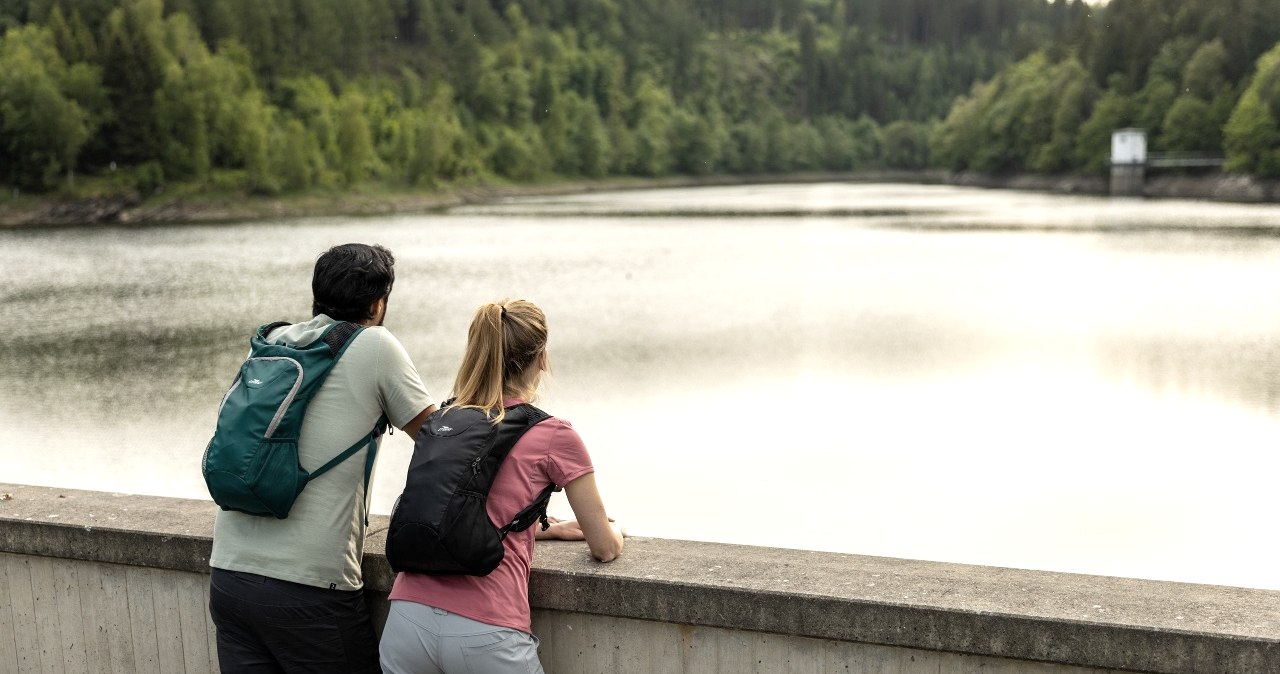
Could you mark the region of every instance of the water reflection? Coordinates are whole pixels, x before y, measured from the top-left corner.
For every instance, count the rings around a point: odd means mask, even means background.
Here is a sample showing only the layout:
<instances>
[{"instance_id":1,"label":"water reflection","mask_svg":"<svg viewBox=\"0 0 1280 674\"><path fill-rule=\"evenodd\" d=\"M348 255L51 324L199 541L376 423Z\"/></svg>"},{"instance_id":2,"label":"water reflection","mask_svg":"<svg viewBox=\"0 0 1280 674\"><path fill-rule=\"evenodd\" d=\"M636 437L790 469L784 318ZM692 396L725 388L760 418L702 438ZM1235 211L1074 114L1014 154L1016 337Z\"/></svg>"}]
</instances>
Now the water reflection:
<instances>
[{"instance_id":1,"label":"water reflection","mask_svg":"<svg viewBox=\"0 0 1280 674\"><path fill-rule=\"evenodd\" d=\"M1280 588L1280 556L1265 532L1280 511L1272 485L1276 459L1280 260L1277 207L1126 201L903 185L787 185L629 192L507 202L436 215L364 219L327 218L221 226L0 232L0 356L0 480L203 497L198 465L217 403L257 323L307 316L312 256L349 239L382 242L398 255L398 280L387 318L437 396L446 394L474 306L504 295L534 298L550 315L553 374L544 406L572 420L590 444L610 506L636 533L932 559ZM374 510L386 512L403 482L410 441L398 434L380 458Z\"/></svg>"},{"instance_id":2,"label":"water reflection","mask_svg":"<svg viewBox=\"0 0 1280 674\"><path fill-rule=\"evenodd\" d=\"M1209 397L1234 401L1245 407L1260 409L1271 415L1280 415L1280 335L1246 337L1225 335L1215 339L1182 339L1174 335L1162 337L1115 336L1102 340L1099 345L1099 358L1102 371L1114 380L1139 384L1158 394L1180 397Z\"/></svg>"}]
</instances>

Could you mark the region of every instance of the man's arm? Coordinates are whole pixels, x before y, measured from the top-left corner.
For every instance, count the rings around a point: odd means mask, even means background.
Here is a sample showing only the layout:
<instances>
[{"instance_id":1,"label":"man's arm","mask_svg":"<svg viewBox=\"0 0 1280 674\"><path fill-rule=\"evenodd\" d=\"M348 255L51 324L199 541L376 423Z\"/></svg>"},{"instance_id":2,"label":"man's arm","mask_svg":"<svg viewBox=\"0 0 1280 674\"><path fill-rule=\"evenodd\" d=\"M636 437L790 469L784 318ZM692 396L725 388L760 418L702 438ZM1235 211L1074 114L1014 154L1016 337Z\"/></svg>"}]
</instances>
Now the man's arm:
<instances>
[{"instance_id":1,"label":"man's arm","mask_svg":"<svg viewBox=\"0 0 1280 674\"><path fill-rule=\"evenodd\" d=\"M421 427L429 415L437 409L437 405L431 404L403 426L400 428L411 438L415 440Z\"/></svg>"}]
</instances>

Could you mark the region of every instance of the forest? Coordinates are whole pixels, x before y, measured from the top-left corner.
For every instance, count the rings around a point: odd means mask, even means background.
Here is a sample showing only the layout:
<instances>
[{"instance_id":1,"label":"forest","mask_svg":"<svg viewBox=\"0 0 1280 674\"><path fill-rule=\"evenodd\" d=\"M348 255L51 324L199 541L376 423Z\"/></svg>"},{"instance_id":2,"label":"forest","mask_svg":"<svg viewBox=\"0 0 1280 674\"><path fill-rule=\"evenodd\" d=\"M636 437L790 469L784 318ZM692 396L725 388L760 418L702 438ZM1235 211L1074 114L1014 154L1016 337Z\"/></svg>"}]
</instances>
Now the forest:
<instances>
[{"instance_id":1,"label":"forest","mask_svg":"<svg viewBox=\"0 0 1280 674\"><path fill-rule=\"evenodd\" d=\"M0 181L27 192L65 191L105 177L149 195L174 183L273 194L319 188L338 189L368 181L424 188L474 180L527 181L572 177L913 168L929 165L931 133L956 99L1065 30L1086 13L1080 0L636 0L156 0L0 0Z\"/></svg>"},{"instance_id":2,"label":"forest","mask_svg":"<svg viewBox=\"0 0 1280 674\"><path fill-rule=\"evenodd\" d=\"M16 192L71 192L99 182L151 195L174 186L268 194L344 188L368 182L423 189L476 181L525 182L569 178L940 168L989 172L1086 172L1102 170L1114 127L1148 128L1153 149L1224 152L1231 170L1267 175L1280 174L1280 0L1115 0L1100 6L1070 0L361 0L0 0L0 180Z\"/></svg>"},{"instance_id":3,"label":"forest","mask_svg":"<svg viewBox=\"0 0 1280 674\"><path fill-rule=\"evenodd\" d=\"M1151 151L1223 155L1227 170L1267 177L1280 176L1280 10L1280 0L1113 0L1093 10L1094 17L1008 66L957 100L931 137L931 161L942 168L990 173L1090 173L1102 170L1109 153L1112 130L1129 127L1146 129Z\"/></svg>"}]
</instances>

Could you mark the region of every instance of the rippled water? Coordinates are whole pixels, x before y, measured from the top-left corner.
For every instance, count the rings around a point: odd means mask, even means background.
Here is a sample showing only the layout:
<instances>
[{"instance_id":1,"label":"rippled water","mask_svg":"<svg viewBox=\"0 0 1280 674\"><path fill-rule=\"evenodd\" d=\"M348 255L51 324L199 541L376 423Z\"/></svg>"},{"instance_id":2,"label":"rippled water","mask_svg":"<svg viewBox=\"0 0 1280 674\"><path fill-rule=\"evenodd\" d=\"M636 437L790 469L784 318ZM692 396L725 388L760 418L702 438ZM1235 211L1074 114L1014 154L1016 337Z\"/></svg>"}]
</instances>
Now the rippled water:
<instances>
[{"instance_id":1,"label":"rippled water","mask_svg":"<svg viewBox=\"0 0 1280 674\"><path fill-rule=\"evenodd\" d=\"M1280 589L1280 550L1272 530L1280 512L1280 312L1280 211L1278 207L1066 197L933 186L820 184L636 191L511 201L423 216L306 219L211 226L0 231L0 481L205 498L198 466L217 405L257 323L308 317L310 268L321 249L348 241L381 242L396 253L398 278L386 324L408 348L434 395L446 396L474 306L504 296L532 298L549 313L554 378L544 390L543 407L574 422L591 448L609 510L637 534ZM411 443L394 435L379 463L374 509L385 513L401 487Z\"/></svg>"}]
</instances>

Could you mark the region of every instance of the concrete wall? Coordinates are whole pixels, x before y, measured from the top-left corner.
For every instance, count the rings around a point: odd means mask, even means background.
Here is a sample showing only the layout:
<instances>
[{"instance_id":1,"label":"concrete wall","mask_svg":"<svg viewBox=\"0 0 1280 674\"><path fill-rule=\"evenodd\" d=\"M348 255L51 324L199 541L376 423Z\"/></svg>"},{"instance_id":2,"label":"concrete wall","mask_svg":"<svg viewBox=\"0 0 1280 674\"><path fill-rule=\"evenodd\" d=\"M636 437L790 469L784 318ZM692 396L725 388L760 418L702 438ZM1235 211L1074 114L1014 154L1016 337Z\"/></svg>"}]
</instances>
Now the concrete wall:
<instances>
[{"instance_id":1,"label":"concrete wall","mask_svg":"<svg viewBox=\"0 0 1280 674\"><path fill-rule=\"evenodd\" d=\"M617 562L604 566L591 561L582 543L539 544L530 587L535 632L543 639L542 658L548 672L929 672L1018 672L1067 674L1114 671L1179 672L1280 672L1280 592L1040 572L801 551L636 538ZM0 672L216 672L213 631L207 616L207 562L214 505L205 502L0 484ZM365 563L367 589L381 620L391 577L377 532L368 542Z\"/></svg>"},{"instance_id":2,"label":"concrete wall","mask_svg":"<svg viewBox=\"0 0 1280 674\"><path fill-rule=\"evenodd\" d=\"M536 610L534 628L543 640L539 655L547 672L586 674L610 672L650 672L668 674L770 674L782 672L794 674L824 674L846 672L869 674L939 674L952 672L994 674L1107 674L1108 670L922 650L872 644L817 639L776 634L645 621L567 612Z\"/></svg>"},{"instance_id":3,"label":"concrete wall","mask_svg":"<svg viewBox=\"0 0 1280 674\"><path fill-rule=\"evenodd\" d=\"M32 556L0 553L0 672L22 674L29 672L53 672L69 674L104 672L115 674L187 672L217 672L215 634L208 616L208 577L197 573Z\"/></svg>"}]
</instances>

